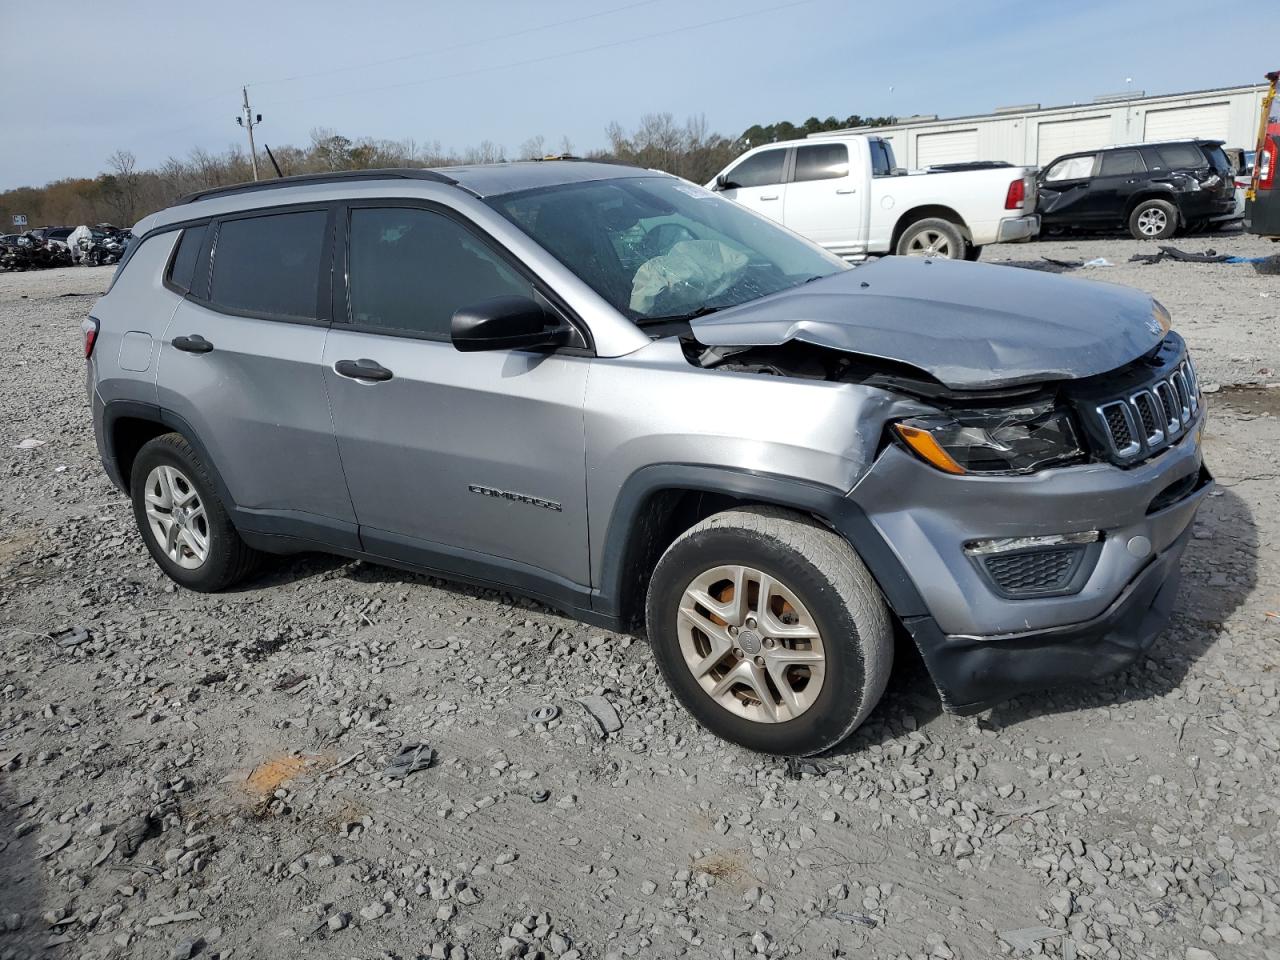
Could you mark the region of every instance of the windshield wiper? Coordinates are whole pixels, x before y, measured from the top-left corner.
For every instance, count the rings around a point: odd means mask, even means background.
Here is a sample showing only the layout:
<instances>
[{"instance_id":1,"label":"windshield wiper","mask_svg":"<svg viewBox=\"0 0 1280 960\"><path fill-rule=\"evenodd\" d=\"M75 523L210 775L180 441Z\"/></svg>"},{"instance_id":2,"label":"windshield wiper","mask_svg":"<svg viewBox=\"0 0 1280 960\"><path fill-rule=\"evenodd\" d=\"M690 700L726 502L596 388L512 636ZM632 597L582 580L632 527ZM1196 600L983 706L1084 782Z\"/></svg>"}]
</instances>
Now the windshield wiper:
<instances>
[{"instance_id":1,"label":"windshield wiper","mask_svg":"<svg viewBox=\"0 0 1280 960\"><path fill-rule=\"evenodd\" d=\"M717 312L726 307L720 306L703 305L688 313L651 317L643 317L635 320L636 325L641 327L676 322L685 322Z\"/></svg>"}]
</instances>

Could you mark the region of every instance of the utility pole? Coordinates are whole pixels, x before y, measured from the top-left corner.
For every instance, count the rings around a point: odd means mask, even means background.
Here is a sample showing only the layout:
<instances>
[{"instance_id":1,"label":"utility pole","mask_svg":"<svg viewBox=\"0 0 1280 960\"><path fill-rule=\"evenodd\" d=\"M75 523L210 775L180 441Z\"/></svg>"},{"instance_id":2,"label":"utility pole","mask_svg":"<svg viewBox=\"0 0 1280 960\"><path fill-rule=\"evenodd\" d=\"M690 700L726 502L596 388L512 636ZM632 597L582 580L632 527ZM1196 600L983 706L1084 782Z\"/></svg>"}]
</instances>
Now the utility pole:
<instances>
[{"instance_id":1,"label":"utility pole","mask_svg":"<svg viewBox=\"0 0 1280 960\"><path fill-rule=\"evenodd\" d=\"M259 178L253 129L255 125L262 122L262 115L253 113L251 109L246 86L241 88L243 93L243 110L242 115L236 118L238 124L247 129L249 142L253 178L256 182Z\"/></svg>"}]
</instances>

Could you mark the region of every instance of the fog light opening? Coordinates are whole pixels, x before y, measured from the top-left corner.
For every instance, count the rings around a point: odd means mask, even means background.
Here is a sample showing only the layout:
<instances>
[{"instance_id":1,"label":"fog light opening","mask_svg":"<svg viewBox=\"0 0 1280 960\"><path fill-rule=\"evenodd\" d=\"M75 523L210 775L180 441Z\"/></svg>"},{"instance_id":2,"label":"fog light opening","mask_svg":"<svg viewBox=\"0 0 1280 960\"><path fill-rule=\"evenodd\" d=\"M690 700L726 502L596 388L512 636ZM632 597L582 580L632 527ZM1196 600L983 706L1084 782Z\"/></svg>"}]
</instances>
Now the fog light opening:
<instances>
[{"instance_id":1,"label":"fog light opening","mask_svg":"<svg viewBox=\"0 0 1280 960\"><path fill-rule=\"evenodd\" d=\"M964 546L965 553L969 556L983 556L1007 552L1070 544L1088 544L1097 542L1102 539L1101 531L1094 530L1078 533L1012 538L1001 538L971 541Z\"/></svg>"}]
</instances>

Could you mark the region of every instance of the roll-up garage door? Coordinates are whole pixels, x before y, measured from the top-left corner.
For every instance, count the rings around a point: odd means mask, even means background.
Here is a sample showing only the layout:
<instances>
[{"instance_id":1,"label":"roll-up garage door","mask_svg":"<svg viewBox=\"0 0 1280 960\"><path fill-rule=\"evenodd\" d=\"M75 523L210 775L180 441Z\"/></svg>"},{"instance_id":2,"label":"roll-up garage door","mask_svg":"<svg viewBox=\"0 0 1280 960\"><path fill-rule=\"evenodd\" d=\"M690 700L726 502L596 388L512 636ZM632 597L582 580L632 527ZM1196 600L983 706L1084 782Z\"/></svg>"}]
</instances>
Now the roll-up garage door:
<instances>
[{"instance_id":1,"label":"roll-up garage door","mask_svg":"<svg viewBox=\"0 0 1280 960\"><path fill-rule=\"evenodd\" d=\"M1038 126L1037 164L1044 166L1060 155L1104 147L1112 143L1112 119L1110 113L1100 116L1066 120L1041 122Z\"/></svg>"},{"instance_id":2,"label":"roll-up garage door","mask_svg":"<svg viewBox=\"0 0 1280 960\"><path fill-rule=\"evenodd\" d=\"M1147 110L1145 118L1144 140L1155 141L1188 138L1217 139L1225 140L1229 133L1229 103L1224 102L1211 104Z\"/></svg>"},{"instance_id":3,"label":"roll-up garage door","mask_svg":"<svg viewBox=\"0 0 1280 960\"><path fill-rule=\"evenodd\" d=\"M915 165L918 169L935 164L978 160L978 130L974 128L963 130L920 134L916 140Z\"/></svg>"}]
</instances>

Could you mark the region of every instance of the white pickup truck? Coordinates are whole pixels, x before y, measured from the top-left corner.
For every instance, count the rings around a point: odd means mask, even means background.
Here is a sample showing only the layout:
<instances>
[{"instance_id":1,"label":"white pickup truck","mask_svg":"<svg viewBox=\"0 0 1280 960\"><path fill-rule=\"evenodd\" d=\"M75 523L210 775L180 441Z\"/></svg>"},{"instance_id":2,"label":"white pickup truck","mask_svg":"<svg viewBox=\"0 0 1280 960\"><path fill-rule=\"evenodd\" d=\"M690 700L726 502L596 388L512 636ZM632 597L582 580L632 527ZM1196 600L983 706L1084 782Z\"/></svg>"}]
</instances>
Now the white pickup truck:
<instances>
[{"instance_id":1,"label":"white pickup truck","mask_svg":"<svg viewBox=\"0 0 1280 960\"><path fill-rule=\"evenodd\" d=\"M1034 167L995 166L944 172L898 171L890 143L873 135L852 135L772 143L747 151L706 186L776 221L847 259L887 253L976 260L985 244L1028 240L1039 231Z\"/></svg>"}]
</instances>

